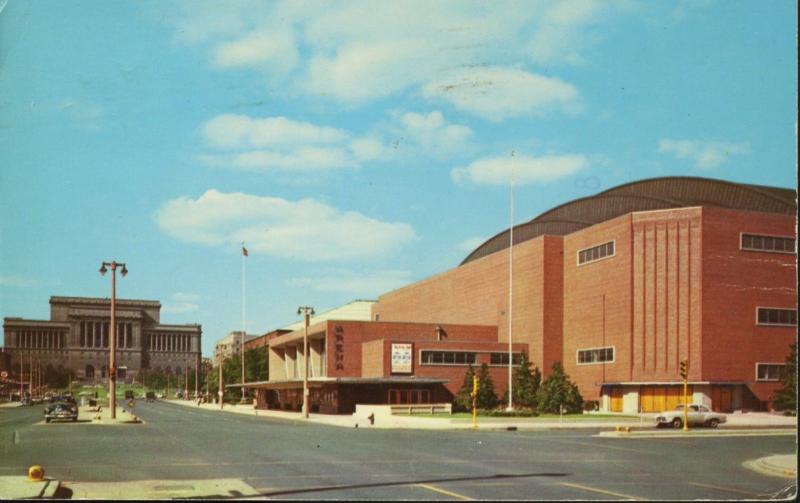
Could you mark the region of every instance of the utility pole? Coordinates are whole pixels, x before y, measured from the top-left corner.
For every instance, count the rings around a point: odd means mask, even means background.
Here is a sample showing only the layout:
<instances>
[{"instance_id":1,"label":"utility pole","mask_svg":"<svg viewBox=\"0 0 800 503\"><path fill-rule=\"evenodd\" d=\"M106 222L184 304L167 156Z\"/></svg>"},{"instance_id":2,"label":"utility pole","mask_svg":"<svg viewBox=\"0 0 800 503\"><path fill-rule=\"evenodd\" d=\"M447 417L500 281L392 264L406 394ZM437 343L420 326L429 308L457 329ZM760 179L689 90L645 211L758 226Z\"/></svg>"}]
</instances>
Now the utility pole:
<instances>
[{"instance_id":1,"label":"utility pole","mask_svg":"<svg viewBox=\"0 0 800 503\"><path fill-rule=\"evenodd\" d=\"M313 307L307 306L300 306L297 311L298 316L301 312L304 316L304 343L303 347L304 361L303 396L302 416L306 419L309 417L309 401L308 376L309 370L308 359L308 329L310 316L314 314L314 310Z\"/></svg>"},{"instance_id":2,"label":"utility pole","mask_svg":"<svg viewBox=\"0 0 800 503\"><path fill-rule=\"evenodd\" d=\"M113 262L103 262L99 271L103 276L107 271L106 265L111 267L112 287L110 314L109 351L109 366L108 370L109 388L109 405L112 419L116 419L116 319L116 268L121 265L121 275L124 277L127 273L126 265L122 263Z\"/></svg>"},{"instance_id":3,"label":"utility pole","mask_svg":"<svg viewBox=\"0 0 800 503\"><path fill-rule=\"evenodd\" d=\"M220 355L219 360L218 393L220 409L223 409L223 376L222 361L223 363L221 352Z\"/></svg>"}]
</instances>

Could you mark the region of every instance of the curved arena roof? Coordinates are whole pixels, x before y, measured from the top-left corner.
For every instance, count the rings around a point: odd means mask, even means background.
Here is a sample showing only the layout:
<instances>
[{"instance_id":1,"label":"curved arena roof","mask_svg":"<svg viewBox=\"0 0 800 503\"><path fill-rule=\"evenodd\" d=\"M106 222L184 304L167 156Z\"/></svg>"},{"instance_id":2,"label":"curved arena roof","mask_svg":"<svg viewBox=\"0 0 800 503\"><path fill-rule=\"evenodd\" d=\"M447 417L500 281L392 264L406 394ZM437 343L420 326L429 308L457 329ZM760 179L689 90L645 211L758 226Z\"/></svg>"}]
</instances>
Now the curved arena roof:
<instances>
[{"instance_id":1,"label":"curved arena roof","mask_svg":"<svg viewBox=\"0 0 800 503\"><path fill-rule=\"evenodd\" d=\"M545 234L554 235L565 235L576 231L631 212L698 206L709 206L740 210L797 215L796 190L744 184L720 180L692 177L661 177L632 182L606 190L595 195L575 200L553 208L525 223L514 226L514 245ZM461 265L507 248L509 243L509 230L507 229L489 239L477 248L462 261Z\"/></svg>"}]
</instances>

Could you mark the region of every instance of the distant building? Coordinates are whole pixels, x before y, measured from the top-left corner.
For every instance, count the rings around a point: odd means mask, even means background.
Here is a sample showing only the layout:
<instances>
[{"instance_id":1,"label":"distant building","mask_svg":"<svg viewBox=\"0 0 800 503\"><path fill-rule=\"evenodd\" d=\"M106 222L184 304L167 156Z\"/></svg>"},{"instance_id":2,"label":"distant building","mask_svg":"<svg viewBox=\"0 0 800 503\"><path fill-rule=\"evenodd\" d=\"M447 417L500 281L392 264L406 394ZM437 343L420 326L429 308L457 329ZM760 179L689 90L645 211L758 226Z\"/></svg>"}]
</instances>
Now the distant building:
<instances>
[{"instance_id":1,"label":"distant building","mask_svg":"<svg viewBox=\"0 0 800 503\"><path fill-rule=\"evenodd\" d=\"M318 313L310 318L309 323L311 325L330 320L369 321L371 318L371 313L373 306L378 302L374 300L355 300L342 306ZM291 331L301 329L304 327L304 319L284 327L280 330Z\"/></svg>"},{"instance_id":2,"label":"distant building","mask_svg":"<svg viewBox=\"0 0 800 503\"><path fill-rule=\"evenodd\" d=\"M314 325L329 320L358 321L369 321L371 318L371 312L373 307L377 301L373 300L355 300L339 307L327 310L310 318L309 325ZM260 346L268 346L268 340L273 337L298 330L304 329L304 319L281 328L262 335L249 338L245 343L245 350L251 349Z\"/></svg>"},{"instance_id":3,"label":"distant building","mask_svg":"<svg viewBox=\"0 0 800 503\"><path fill-rule=\"evenodd\" d=\"M45 367L61 368L73 371L73 378L91 382L106 378L108 374L110 321L110 298L63 297L53 296L50 300L51 311L50 320L34 320L6 317L3 323L5 350L10 356L12 369L17 365L21 356L27 361L31 357ZM202 327L198 324L170 325L160 323L161 305L159 301L116 299L117 376L121 381L134 379L143 369L180 374L200 363Z\"/></svg>"},{"instance_id":4,"label":"distant building","mask_svg":"<svg viewBox=\"0 0 800 503\"><path fill-rule=\"evenodd\" d=\"M229 358L234 355L239 355L241 350L242 338L242 331L232 331L226 336L215 343L214 354L214 363L218 362L220 358L224 359ZM244 340L246 346L248 341L258 338L260 336L244 334Z\"/></svg>"}]
</instances>

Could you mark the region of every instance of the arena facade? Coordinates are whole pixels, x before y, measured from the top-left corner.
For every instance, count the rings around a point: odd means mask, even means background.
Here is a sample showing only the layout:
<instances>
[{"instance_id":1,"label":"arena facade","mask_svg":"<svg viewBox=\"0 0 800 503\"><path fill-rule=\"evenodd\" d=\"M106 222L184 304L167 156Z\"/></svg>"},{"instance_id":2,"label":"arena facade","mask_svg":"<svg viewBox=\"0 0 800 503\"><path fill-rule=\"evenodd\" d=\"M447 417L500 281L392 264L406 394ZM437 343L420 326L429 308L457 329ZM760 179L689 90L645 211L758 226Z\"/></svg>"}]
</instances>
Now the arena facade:
<instances>
[{"instance_id":1,"label":"arena facade","mask_svg":"<svg viewBox=\"0 0 800 503\"><path fill-rule=\"evenodd\" d=\"M796 191L691 177L670 177L637 181L562 205L514 228L512 342L524 344L531 360L547 375L553 363L560 360L586 400L599 400L602 410L626 412L657 411L678 404L682 391L678 362L689 359L689 383L693 401L721 411L769 409L790 347L797 337ZM479 246L458 267L380 296L372 320L497 326L498 343L509 341L509 232L508 228ZM496 383L503 393L505 382Z\"/></svg>"}]
</instances>

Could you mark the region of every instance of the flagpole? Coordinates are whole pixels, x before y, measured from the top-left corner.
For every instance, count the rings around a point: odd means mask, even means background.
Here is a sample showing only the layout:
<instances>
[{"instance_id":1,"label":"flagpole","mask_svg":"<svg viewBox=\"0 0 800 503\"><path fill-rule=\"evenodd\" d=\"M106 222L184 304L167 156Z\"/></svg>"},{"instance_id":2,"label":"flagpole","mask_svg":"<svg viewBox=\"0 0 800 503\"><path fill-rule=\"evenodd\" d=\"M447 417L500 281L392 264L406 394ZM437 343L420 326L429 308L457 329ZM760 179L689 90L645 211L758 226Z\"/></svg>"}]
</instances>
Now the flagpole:
<instances>
[{"instance_id":1,"label":"flagpole","mask_svg":"<svg viewBox=\"0 0 800 503\"><path fill-rule=\"evenodd\" d=\"M512 325L513 303L513 238L514 216L514 176L513 165L515 153L512 149L511 155L510 172L510 228L509 251L509 296L508 319L508 352L509 356L508 371L508 403L507 410L513 410L512 385L512 363L513 359L512 350Z\"/></svg>"},{"instance_id":2,"label":"flagpole","mask_svg":"<svg viewBox=\"0 0 800 503\"><path fill-rule=\"evenodd\" d=\"M244 386L245 380L245 360L244 356L245 350L246 316L245 305L246 307L245 298L245 294L246 290L245 285L245 259L247 255L247 251L242 241L242 322L241 345L241 359L242 375L241 379L242 387L242 393L241 402L244 403L245 399L245 390Z\"/></svg>"}]
</instances>

